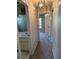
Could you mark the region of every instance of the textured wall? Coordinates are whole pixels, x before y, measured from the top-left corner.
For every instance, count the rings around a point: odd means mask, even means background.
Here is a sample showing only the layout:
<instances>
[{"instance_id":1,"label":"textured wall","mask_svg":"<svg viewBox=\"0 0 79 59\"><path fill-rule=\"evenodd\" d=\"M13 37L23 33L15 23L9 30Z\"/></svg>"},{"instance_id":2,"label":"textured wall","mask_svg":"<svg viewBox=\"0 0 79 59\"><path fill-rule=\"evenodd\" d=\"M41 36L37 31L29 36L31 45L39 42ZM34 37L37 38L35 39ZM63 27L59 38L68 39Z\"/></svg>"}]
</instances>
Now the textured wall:
<instances>
[{"instance_id":1,"label":"textured wall","mask_svg":"<svg viewBox=\"0 0 79 59\"><path fill-rule=\"evenodd\" d=\"M51 27L52 29L51 24L51 19L52 21L51 17L51 13L50 12L46 14L45 17L45 31L47 34L49 38L51 35Z\"/></svg>"}]
</instances>

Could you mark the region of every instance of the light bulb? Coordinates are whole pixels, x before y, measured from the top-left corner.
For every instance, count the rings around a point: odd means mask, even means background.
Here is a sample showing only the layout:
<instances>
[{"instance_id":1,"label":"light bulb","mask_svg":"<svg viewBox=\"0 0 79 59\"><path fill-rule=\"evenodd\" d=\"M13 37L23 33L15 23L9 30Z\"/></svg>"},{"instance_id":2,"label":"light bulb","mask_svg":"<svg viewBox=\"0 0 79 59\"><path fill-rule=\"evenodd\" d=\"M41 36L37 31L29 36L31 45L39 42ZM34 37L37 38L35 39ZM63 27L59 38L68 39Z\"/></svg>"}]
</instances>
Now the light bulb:
<instances>
[{"instance_id":1,"label":"light bulb","mask_svg":"<svg viewBox=\"0 0 79 59\"><path fill-rule=\"evenodd\" d=\"M43 7L43 4L41 3L40 2L39 7Z\"/></svg>"}]
</instances>

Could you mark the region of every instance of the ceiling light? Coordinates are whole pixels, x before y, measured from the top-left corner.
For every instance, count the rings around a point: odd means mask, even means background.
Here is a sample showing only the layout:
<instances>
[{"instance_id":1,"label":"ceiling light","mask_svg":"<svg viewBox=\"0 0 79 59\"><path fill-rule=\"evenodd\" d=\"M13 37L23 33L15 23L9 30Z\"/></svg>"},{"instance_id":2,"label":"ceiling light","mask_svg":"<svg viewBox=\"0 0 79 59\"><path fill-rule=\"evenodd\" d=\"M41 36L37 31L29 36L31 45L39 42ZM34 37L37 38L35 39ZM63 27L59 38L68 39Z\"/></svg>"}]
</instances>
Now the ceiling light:
<instances>
[{"instance_id":1,"label":"ceiling light","mask_svg":"<svg viewBox=\"0 0 79 59\"><path fill-rule=\"evenodd\" d=\"M39 5L40 8L44 6L43 5L41 2Z\"/></svg>"}]
</instances>

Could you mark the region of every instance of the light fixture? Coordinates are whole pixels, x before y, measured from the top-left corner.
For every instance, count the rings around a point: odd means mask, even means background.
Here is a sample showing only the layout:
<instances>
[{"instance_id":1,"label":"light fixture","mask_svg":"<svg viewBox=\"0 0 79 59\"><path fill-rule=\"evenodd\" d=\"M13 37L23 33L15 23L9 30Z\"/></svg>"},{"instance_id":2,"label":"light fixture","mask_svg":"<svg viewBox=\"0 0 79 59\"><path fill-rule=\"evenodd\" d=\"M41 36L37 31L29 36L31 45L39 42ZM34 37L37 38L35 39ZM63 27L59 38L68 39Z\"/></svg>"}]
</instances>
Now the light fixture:
<instances>
[{"instance_id":1,"label":"light fixture","mask_svg":"<svg viewBox=\"0 0 79 59\"><path fill-rule=\"evenodd\" d=\"M43 7L43 3L40 3L39 6L40 8Z\"/></svg>"}]
</instances>

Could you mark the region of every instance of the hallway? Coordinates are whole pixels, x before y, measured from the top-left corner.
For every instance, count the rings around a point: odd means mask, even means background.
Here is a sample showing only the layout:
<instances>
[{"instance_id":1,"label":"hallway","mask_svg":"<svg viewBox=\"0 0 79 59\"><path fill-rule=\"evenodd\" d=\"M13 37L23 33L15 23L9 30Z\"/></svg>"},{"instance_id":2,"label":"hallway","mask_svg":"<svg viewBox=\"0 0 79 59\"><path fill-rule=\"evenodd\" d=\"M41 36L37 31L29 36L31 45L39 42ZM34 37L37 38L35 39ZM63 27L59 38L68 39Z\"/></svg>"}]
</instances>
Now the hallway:
<instances>
[{"instance_id":1,"label":"hallway","mask_svg":"<svg viewBox=\"0 0 79 59\"><path fill-rule=\"evenodd\" d=\"M46 33L42 32L40 34L41 39L40 37L40 42L39 42L35 52L33 56L32 55L30 59L54 59L53 56L52 49L52 45L48 40L46 37Z\"/></svg>"},{"instance_id":2,"label":"hallway","mask_svg":"<svg viewBox=\"0 0 79 59\"><path fill-rule=\"evenodd\" d=\"M56 58L60 59L59 57L60 53L59 51L60 43L59 45L60 41L59 42L60 35L59 37L60 33L58 32L59 28L56 26L60 26L59 22L58 21L58 1L56 0L57 1L53 0L55 1L50 0L52 1L46 0L40 0L42 1L38 0L27 0L26 2L22 2L24 3L23 5L25 6L26 14L26 21L23 22L27 22L26 26L24 27L27 27L27 34L25 34L24 36L23 34L23 38L25 35L26 38L26 35L28 36L28 41L27 38L24 39L26 40L23 40L22 44L20 43L22 47L19 48L23 49L21 48L27 48L24 50L28 50L29 52L30 53L22 52L21 51L21 55L22 59L27 59L25 58L30 59L58 59ZM23 30L23 25L22 28ZM40 18L40 22L39 20ZM59 56L58 54L59 52Z\"/></svg>"}]
</instances>

